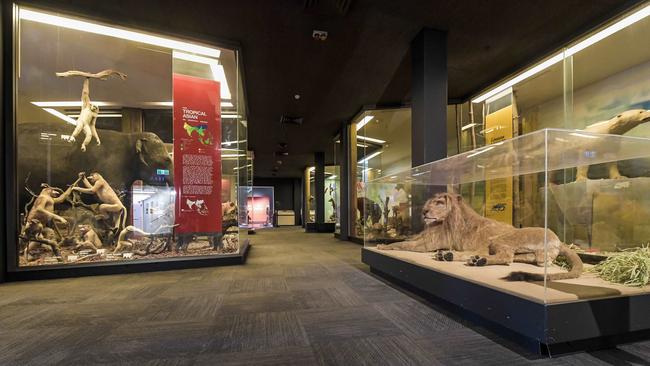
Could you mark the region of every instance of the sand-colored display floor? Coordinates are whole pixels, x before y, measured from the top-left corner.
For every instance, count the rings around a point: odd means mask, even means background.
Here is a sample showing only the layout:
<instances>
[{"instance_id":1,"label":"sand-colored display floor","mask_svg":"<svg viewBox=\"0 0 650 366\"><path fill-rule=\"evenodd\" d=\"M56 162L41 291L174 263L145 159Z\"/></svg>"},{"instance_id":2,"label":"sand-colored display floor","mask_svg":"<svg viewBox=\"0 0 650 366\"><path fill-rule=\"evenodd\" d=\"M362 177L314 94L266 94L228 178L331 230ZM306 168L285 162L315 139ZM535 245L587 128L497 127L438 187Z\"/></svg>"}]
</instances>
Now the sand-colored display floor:
<instances>
[{"instance_id":1,"label":"sand-colored display floor","mask_svg":"<svg viewBox=\"0 0 650 366\"><path fill-rule=\"evenodd\" d=\"M600 298L646 294L650 294L650 285L641 288L631 287L610 283L599 278L593 273L586 272L576 279L547 282L548 287L545 295L544 282L513 282L501 279L513 271L523 271L539 273L544 273L544 268L533 265L520 263L514 263L508 266L496 266L474 267L468 266L461 262L443 262L432 259L432 253L420 253L404 251L387 250L378 250L374 247L366 247L366 249L423 267L435 270L442 273L540 303L557 303ZM556 266L548 267L548 273L561 272L566 270ZM585 263L585 269L591 266Z\"/></svg>"}]
</instances>

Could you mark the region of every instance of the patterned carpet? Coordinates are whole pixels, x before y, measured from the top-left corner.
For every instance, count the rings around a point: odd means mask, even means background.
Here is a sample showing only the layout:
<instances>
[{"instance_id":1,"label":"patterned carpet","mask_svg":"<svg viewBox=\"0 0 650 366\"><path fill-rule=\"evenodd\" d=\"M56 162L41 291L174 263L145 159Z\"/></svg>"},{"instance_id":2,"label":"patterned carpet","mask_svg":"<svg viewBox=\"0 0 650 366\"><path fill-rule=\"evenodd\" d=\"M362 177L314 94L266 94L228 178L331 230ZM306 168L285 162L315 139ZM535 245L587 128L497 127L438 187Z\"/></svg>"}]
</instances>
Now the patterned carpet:
<instances>
[{"instance_id":1,"label":"patterned carpet","mask_svg":"<svg viewBox=\"0 0 650 366\"><path fill-rule=\"evenodd\" d=\"M336 240L329 234L306 234L296 228L261 230L252 240L253 245L247 265L240 266L4 284L0 286L0 365L358 365L650 365L650 341L621 346L616 349L544 359L533 356L489 332L390 285L368 273L368 268L360 262L360 246Z\"/></svg>"}]
</instances>

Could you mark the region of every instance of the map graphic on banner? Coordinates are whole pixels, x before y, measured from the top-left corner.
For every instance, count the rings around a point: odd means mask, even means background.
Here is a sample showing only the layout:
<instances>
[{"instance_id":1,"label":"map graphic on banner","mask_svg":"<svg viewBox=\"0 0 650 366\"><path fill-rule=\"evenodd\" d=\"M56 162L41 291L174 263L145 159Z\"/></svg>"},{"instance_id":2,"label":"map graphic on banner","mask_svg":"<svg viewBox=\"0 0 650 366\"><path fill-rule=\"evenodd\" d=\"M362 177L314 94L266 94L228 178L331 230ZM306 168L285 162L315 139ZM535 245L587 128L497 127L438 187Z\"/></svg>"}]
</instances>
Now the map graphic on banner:
<instances>
[{"instance_id":1,"label":"map graphic on banner","mask_svg":"<svg viewBox=\"0 0 650 366\"><path fill-rule=\"evenodd\" d=\"M216 81L178 74L174 74L173 81L174 164L174 177L176 196L175 203L177 234L189 233L212 234L221 232L222 219L221 200L221 145L220 86Z\"/></svg>"}]
</instances>

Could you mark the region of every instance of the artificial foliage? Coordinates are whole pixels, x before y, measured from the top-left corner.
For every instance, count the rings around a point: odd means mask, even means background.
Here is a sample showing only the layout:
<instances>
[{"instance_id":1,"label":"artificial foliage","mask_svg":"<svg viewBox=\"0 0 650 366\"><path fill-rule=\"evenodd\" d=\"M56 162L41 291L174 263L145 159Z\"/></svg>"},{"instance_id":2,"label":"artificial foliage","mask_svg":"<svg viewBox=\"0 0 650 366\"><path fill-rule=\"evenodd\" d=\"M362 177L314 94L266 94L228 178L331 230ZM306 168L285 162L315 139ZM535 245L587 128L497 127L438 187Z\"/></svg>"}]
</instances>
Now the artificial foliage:
<instances>
[{"instance_id":1,"label":"artificial foliage","mask_svg":"<svg viewBox=\"0 0 650 366\"><path fill-rule=\"evenodd\" d=\"M597 273L599 277L607 281L634 287L641 287L649 284L650 280L650 246L647 245L642 247L623 250L608 257L607 259L592 267L591 271Z\"/></svg>"}]
</instances>

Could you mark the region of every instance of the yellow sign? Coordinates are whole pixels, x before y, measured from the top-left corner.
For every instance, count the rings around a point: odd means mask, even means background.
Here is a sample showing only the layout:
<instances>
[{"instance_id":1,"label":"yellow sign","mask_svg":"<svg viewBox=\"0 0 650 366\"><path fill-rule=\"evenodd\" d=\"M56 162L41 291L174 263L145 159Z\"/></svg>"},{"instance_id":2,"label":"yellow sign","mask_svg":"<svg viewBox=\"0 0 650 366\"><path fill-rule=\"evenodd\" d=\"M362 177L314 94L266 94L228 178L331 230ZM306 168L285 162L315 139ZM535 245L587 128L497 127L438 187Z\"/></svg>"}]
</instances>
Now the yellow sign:
<instances>
[{"instance_id":1,"label":"yellow sign","mask_svg":"<svg viewBox=\"0 0 650 366\"><path fill-rule=\"evenodd\" d=\"M485 193L486 199L485 216L504 223L513 224L513 179L510 177L486 181ZM485 129L486 144L491 144L503 141L513 137L512 114L512 104L486 116L485 125Z\"/></svg>"}]
</instances>

